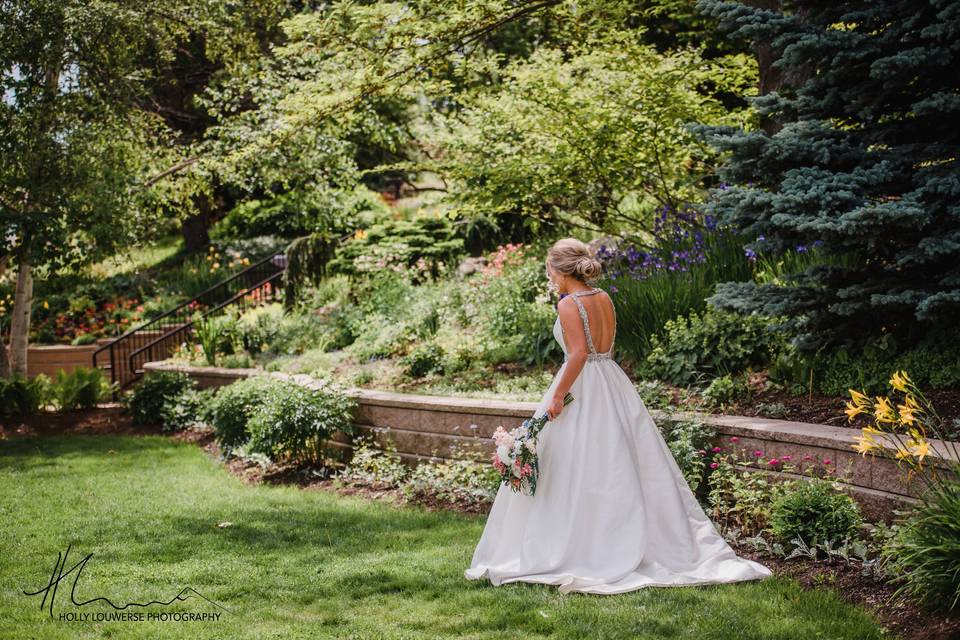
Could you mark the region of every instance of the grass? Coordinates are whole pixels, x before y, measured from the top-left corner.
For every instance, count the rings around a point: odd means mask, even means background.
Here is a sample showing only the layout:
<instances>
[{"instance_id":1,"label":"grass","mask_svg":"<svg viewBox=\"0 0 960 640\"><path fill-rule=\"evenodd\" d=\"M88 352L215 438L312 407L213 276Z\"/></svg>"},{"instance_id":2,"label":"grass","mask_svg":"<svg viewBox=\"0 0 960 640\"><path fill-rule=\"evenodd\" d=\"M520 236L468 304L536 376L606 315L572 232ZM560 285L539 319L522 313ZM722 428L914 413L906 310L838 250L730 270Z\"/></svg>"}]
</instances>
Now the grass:
<instances>
[{"instance_id":1,"label":"grass","mask_svg":"<svg viewBox=\"0 0 960 640\"><path fill-rule=\"evenodd\" d=\"M131 274L170 262L183 251L183 237L178 234L171 234L150 245L132 248L125 252L119 253L92 265L89 270L91 276L96 278L103 279L122 274Z\"/></svg>"},{"instance_id":2,"label":"grass","mask_svg":"<svg viewBox=\"0 0 960 640\"><path fill-rule=\"evenodd\" d=\"M821 638L867 640L886 636L866 612L845 604L828 590L806 591L790 579L694 587L652 588L614 596L557 593L556 587L528 584L492 585L462 578L486 518L447 512L439 513L286 486L248 486L226 472L198 448L159 437L67 436L0 440L0 632L1 638L502 638L509 637L775 640ZM231 610L215 622L70 622L53 619L40 610L40 599L21 592L45 587L57 557L72 543L71 565L93 552L78 588L78 600L104 595L119 603L170 598L187 585ZM70 605L69 578L57 596L55 612L110 612L104 604ZM151 606L149 611L215 612L212 606L193 599L168 607Z\"/></svg>"}]
</instances>

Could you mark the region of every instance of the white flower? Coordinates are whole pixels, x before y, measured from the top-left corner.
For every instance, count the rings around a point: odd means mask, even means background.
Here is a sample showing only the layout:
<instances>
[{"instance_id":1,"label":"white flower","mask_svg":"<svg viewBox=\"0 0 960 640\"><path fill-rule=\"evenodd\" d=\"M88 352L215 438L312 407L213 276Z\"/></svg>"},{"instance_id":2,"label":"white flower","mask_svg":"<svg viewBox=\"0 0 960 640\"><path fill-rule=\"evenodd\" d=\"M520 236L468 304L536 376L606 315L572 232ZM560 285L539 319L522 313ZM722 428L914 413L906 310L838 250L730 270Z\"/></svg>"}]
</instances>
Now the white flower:
<instances>
[{"instance_id":1,"label":"white flower","mask_svg":"<svg viewBox=\"0 0 960 640\"><path fill-rule=\"evenodd\" d=\"M501 462L505 464L510 464L512 459L511 452L510 448L500 444L497 448L497 454Z\"/></svg>"},{"instance_id":2,"label":"white flower","mask_svg":"<svg viewBox=\"0 0 960 640\"><path fill-rule=\"evenodd\" d=\"M528 450L529 451L535 455L536 455L536 441L532 439L525 441L525 445Z\"/></svg>"}]
</instances>

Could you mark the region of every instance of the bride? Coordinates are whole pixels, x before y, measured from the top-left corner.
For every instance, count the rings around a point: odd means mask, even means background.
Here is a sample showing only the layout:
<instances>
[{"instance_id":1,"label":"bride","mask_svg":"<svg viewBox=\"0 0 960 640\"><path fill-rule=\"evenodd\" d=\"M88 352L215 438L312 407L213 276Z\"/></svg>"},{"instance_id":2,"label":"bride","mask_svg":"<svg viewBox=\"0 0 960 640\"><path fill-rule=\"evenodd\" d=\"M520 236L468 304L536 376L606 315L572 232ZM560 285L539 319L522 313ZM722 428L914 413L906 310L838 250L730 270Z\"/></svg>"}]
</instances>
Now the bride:
<instances>
[{"instance_id":1,"label":"bride","mask_svg":"<svg viewBox=\"0 0 960 640\"><path fill-rule=\"evenodd\" d=\"M615 594L652 586L698 585L760 579L773 574L765 565L737 556L703 511L630 379L612 358L616 327L615 309L606 291L586 285L600 275L601 266L583 242L569 237L555 243L548 252L546 272L552 284L562 295L553 332L565 355L564 362L533 415L548 414L550 421L538 437L539 475L535 496L516 493L504 483L499 489L465 577L473 581L487 577L494 586L515 581L559 585L559 592ZM575 400L564 408L563 399L568 390Z\"/></svg>"}]
</instances>

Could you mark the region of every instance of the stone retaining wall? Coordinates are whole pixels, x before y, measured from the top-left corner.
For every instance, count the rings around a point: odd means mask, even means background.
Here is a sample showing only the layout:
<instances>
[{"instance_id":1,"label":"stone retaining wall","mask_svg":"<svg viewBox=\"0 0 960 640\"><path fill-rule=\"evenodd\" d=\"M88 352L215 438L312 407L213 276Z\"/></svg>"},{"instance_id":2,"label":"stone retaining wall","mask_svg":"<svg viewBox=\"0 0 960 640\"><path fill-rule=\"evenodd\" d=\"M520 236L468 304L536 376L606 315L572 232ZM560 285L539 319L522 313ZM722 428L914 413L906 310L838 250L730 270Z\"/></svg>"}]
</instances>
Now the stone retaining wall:
<instances>
[{"instance_id":1,"label":"stone retaining wall","mask_svg":"<svg viewBox=\"0 0 960 640\"><path fill-rule=\"evenodd\" d=\"M64 369L68 374L78 367L92 367L92 353L98 348L111 340L106 338L92 344L75 346L71 345L29 345L27 356L27 376L32 377L42 373L54 378L59 369ZM7 349L9 355L9 347Z\"/></svg>"},{"instance_id":2,"label":"stone retaining wall","mask_svg":"<svg viewBox=\"0 0 960 640\"><path fill-rule=\"evenodd\" d=\"M381 447L392 445L404 462L411 465L463 456L486 461L493 450L491 436L499 424L509 429L534 413L537 403L403 394L354 388L348 392L358 401L355 418L360 432L372 436ZM868 518L890 520L892 510L913 503L921 484L917 479L908 486L904 484L901 472L893 461L881 457L862 456L851 449L860 430L772 419L678 412L669 414L653 410L650 414L658 421L697 418L717 430L716 444L729 451L734 445L748 456L759 449L766 457L790 454L794 463L800 463L805 454L822 463L825 459L840 473L850 469L849 481L843 489L858 500ZM146 363L147 370L175 369L187 372L205 387L222 385L259 372L252 369L218 369L203 367L176 367L163 363ZM933 441L934 450L926 461L944 467L949 456L943 443ZM350 440L341 434L334 439L337 446L350 450ZM764 471L771 479L782 480L795 476L785 473ZM308 376L289 376L308 383ZM740 439L735 445L729 440L733 435Z\"/></svg>"}]
</instances>

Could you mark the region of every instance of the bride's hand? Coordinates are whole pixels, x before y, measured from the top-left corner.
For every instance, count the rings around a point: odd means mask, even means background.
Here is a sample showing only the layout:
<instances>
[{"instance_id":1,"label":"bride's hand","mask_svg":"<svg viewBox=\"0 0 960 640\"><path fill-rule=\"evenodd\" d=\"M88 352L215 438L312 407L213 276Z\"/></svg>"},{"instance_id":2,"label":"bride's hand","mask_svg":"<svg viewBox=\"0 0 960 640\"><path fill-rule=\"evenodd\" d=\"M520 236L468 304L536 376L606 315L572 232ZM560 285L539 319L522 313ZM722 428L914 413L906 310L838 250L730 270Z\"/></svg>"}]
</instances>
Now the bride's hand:
<instances>
[{"instance_id":1,"label":"bride's hand","mask_svg":"<svg viewBox=\"0 0 960 640\"><path fill-rule=\"evenodd\" d=\"M550 421L554 420L562 412L564 405L563 397L555 395L545 409Z\"/></svg>"}]
</instances>

